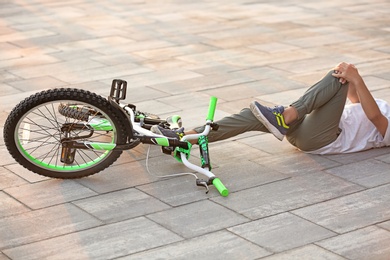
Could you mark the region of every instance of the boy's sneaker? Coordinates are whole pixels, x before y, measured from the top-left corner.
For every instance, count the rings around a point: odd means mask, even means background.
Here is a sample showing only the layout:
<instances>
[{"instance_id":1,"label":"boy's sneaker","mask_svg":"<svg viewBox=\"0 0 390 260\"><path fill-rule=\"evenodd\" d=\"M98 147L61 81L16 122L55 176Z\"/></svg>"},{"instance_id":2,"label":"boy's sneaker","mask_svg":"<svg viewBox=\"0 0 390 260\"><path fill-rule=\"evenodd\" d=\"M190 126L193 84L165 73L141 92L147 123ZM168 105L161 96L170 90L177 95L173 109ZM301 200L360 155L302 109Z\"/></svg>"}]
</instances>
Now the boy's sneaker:
<instances>
[{"instance_id":1,"label":"boy's sneaker","mask_svg":"<svg viewBox=\"0 0 390 260\"><path fill-rule=\"evenodd\" d=\"M184 128L182 127L178 129L167 129L159 125L153 125L150 130L153 133L160 135L162 135L169 138L177 138L179 141L184 135Z\"/></svg>"},{"instance_id":2,"label":"boy's sneaker","mask_svg":"<svg viewBox=\"0 0 390 260\"><path fill-rule=\"evenodd\" d=\"M259 121L264 124L265 127L277 138L282 141L288 130L289 126L285 124L284 118L282 114L284 111L284 106L277 106L273 108L267 107L260 104L256 101L255 101L250 104L250 108L252 112Z\"/></svg>"}]
</instances>

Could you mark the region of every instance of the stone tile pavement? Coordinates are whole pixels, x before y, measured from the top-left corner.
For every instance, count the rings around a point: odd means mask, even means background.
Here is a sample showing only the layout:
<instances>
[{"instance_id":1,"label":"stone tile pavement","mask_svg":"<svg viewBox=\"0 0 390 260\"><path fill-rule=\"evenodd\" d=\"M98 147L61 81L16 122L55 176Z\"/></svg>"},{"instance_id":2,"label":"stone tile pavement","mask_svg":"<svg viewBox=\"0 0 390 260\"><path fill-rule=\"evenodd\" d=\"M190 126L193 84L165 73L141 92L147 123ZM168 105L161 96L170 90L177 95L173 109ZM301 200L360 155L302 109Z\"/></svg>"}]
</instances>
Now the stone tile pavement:
<instances>
[{"instance_id":1,"label":"stone tile pavement","mask_svg":"<svg viewBox=\"0 0 390 260\"><path fill-rule=\"evenodd\" d=\"M0 146L0 259L288 259L390 259L390 149L380 149L345 155L319 156L303 154L284 141L279 142L267 134L248 133L229 140L211 144L210 150L215 172L232 192L224 199L212 188L209 194L196 186L192 176L163 180L154 176L186 171L185 167L153 148L148 162L151 174L146 171L146 145L124 152L115 164L99 174L81 180L58 180L41 177L19 166L7 152L1 137ZM374 96L390 101L390 2L386 0L305 1L301 0L272 1L268 0L202 0L198 1L178 0L105 0L101 1L83 0L56 1L52 0L0 0L0 130L11 109L24 98L40 90L68 86L86 89L107 96L112 78L121 78L130 82L127 101L137 104L139 109L166 116L175 113L181 114L188 129L202 123L210 95L219 97L216 117L220 118L247 106L254 99L273 104L287 104L341 60L358 66Z\"/></svg>"}]
</instances>

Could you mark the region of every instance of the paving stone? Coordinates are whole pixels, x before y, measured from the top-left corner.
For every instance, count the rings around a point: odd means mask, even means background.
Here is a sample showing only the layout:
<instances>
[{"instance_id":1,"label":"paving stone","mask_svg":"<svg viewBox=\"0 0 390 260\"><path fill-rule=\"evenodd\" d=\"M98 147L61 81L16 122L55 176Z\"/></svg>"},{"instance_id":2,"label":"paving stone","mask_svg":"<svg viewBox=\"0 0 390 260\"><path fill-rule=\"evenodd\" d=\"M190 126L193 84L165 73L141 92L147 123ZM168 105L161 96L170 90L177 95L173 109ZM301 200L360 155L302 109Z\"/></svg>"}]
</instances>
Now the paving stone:
<instances>
[{"instance_id":1,"label":"paving stone","mask_svg":"<svg viewBox=\"0 0 390 260\"><path fill-rule=\"evenodd\" d=\"M230 228L228 230L254 243L274 252L279 252L302 246L310 243L334 236L336 234L322 227L300 218L289 213L284 213L282 214L262 219Z\"/></svg>"},{"instance_id":2,"label":"paving stone","mask_svg":"<svg viewBox=\"0 0 390 260\"><path fill-rule=\"evenodd\" d=\"M217 110L218 113L215 114L220 115L220 111L221 111L225 113L224 116L228 116L232 114L235 114L239 112L244 108L248 108L250 103L254 101L254 99L252 98L246 98L244 99L236 100L228 102L219 102ZM215 118L215 120L218 120L220 118Z\"/></svg>"},{"instance_id":3,"label":"paving stone","mask_svg":"<svg viewBox=\"0 0 390 260\"><path fill-rule=\"evenodd\" d=\"M324 71L320 70L322 71L314 71L303 73L296 74L292 74L289 78L297 82L302 82L305 86L305 88L307 88L313 85L314 82L316 82L324 76ZM301 95L303 93L302 91Z\"/></svg>"},{"instance_id":4,"label":"paving stone","mask_svg":"<svg viewBox=\"0 0 390 260\"><path fill-rule=\"evenodd\" d=\"M11 60L1 60L0 63L0 68L8 68L6 69L13 68L27 66L35 66L45 64L58 62L59 60L51 56L42 53L42 54L38 51L34 54L35 50L29 49L29 51L22 51L25 49L21 49L20 54L19 52L18 57ZM26 57L24 52L28 52L28 56ZM14 53L16 52L11 52Z\"/></svg>"},{"instance_id":5,"label":"paving stone","mask_svg":"<svg viewBox=\"0 0 390 260\"><path fill-rule=\"evenodd\" d=\"M78 31L75 27L71 28L71 26L68 26L70 30L74 30L74 33L68 34L70 33L62 32L58 31L55 35L50 35L32 38L24 39L17 40L12 42L14 44L21 47L26 48L33 48L38 45L39 46L48 46L49 49L50 47L51 46L61 44L65 42L71 42L76 40L87 39L91 38L92 37L84 33L86 32L77 33L76 31ZM57 30L52 28L47 28L53 30ZM40 27L39 23L36 27ZM29 30L29 28L26 29Z\"/></svg>"},{"instance_id":6,"label":"paving stone","mask_svg":"<svg viewBox=\"0 0 390 260\"><path fill-rule=\"evenodd\" d=\"M231 86L225 86L214 89L208 90L203 91L203 93L206 93L212 96L216 96L217 98L222 99L228 101L238 100L246 98L253 98L260 95L264 93L262 88L261 90L258 88L259 84L258 82L246 82L248 83L244 83ZM237 91L237 88L241 89L239 90L241 91ZM234 93L234 95L231 94Z\"/></svg>"},{"instance_id":7,"label":"paving stone","mask_svg":"<svg viewBox=\"0 0 390 260\"><path fill-rule=\"evenodd\" d=\"M1 165L4 166L10 164L15 163L14 159L12 157L8 152L7 148L4 146L0 146L0 154L2 154L5 156L2 156L1 161Z\"/></svg>"},{"instance_id":8,"label":"paving stone","mask_svg":"<svg viewBox=\"0 0 390 260\"><path fill-rule=\"evenodd\" d=\"M59 51L49 54L53 57L55 57L60 60L67 61L68 61L81 58L89 58L98 61L97 57L101 57L101 55L91 50L79 49L78 50L60 51Z\"/></svg>"},{"instance_id":9,"label":"paving stone","mask_svg":"<svg viewBox=\"0 0 390 260\"><path fill-rule=\"evenodd\" d=\"M164 91L173 95L188 93L190 91L199 91L211 88L215 88L232 85L238 84L246 82L251 82L255 80L248 78L240 77L232 75L222 75L214 74L212 75L208 75L194 79L183 80L161 84L155 85L154 87L162 91Z\"/></svg>"},{"instance_id":10,"label":"paving stone","mask_svg":"<svg viewBox=\"0 0 390 260\"><path fill-rule=\"evenodd\" d=\"M8 70L12 73L25 79L29 78L33 78L43 76L49 76L58 77L65 73L76 72L81 70L82 71L89 69L96 68L98 67L103 68L103 64L91 60L87 58L81 58L73 60L64 62L52 64L47 64L33 67L35 68L32 71L30 67L15 68ZM61 80L63 78L57 78Z\"/></svg>"},{"instance_id":11,"label":"paving stone","mask_svg":"<svg viewBox=\"0 0 390 260\"><path fill-rule=\"evenodd\" d=\"M203 200L215 196L220 196L217 190L210 185L210 191L207 195L205 187L196 187L196 179L192 176L188 175L183 177L170 178L166 180L161 181L139 186L137 188L150 195L172 206L176 206L183 205L197 201ZM203 176L199 176L200 179L208 179Z\"/></svg>"},{"instance_id":12,"label":"paving stone","mask_svg":"<svg viewBox=\"0 0 390 260\"><path fill-rule=\"evenodd\" d=\"M145 87L139 87L133 88L127 93L127 97L124 101L124 102L128 102L137 106L137 110L140 103L141 102L160 99L169 96L169 94L154 88L143 86ZM160 116L160 107L157 108L155 112ZM152 108L147 108L146 112L150 112L150 113L154 112L150 109ZM104 93L107 93L108 88L106 88ZM132 84L132 82L128 82L128 84Z\"/></svg>"},{"instance_id":13,"label":"paving stone","mask_svg":"<svg viewBox=\"0 0 390 260\"><path fill-rule=\"evenodd\" d=\"M240 224L248 221L248 219L238 214L215 203L205 200L207 201L195 202L188 205L181 206L161 212L156 213L146 216L149 218L185 238L190 238L202 235Z\"/></svg>"},{"instance_id":14,"label":"paving stone","mask_svg":"<svg viewBox=\"0 0 390 260\"><path fill-rule=\"evenodd\" d=\"M250 136L243 138L239 139L238 142L243 143L252 147L258 149L269 154L263 157L265 162L267 161L266 157L270 155L291 154L299 157L303 154L298 149L293 146L286 140L279 142L272 134L266 133L256 132L252 132L254 136ZM267 167L268 163L263 163L263 167ZM334 165L333 161L328 163Z\"/></svg>"},{"instance_id":15,"label":"paving stone","mask_svg":"<svg viewBox=\"0 0 390 260\"><path fill-rule=\"evenodd\" d=\"M233 34L234 35L239 39L240 38L244 38L244 39L249 36L257 35L272 31L269 27L265 26L248 26L244 28L236 28L221 30L217 32L203 33L202 36L203 36L210 39L222 39L231 38Z\"/></svg>"},{"instance_id":16,"label":"paving stone","mask_svg":"<svg viewBox=\"0 0 390 260\"><path fill-rule=\"evenodd\" d=\"M30 183L35 183L50 179L49 178L30 171L18 164L14 163L15 164L10 164L6 166L5 167L5 168L13 173L18 176L22 178Z\"/></svg>"},{"instance_id":17,"label":"paving stone","mask_svg":"<svg viewBox=\"0 0 390 260\"><path fill-rule=\"evenodd\" d=\"M19 90L24 91L34 91L38 92L45 89L52 88L66 87L67 83L64 82L49 76L44 76L46 77L41 77L30 79L18 81L14 81L9 83L8 84Z\"/></svg>"},{"instance_id":18,"label":"paving stone","mask_svg":"<svg viewBox=\"0 0 390 260\"><path fill-rule=\"evenodd\" d=\"M386 91L388 89L381 89L376 91L375 92L375 96L378 97L379 97L387 102L389 102L390 98L390 94Z\"/></svg>"},{"instance_id":19,"label":"paving stone","mask_svg":"<svg viewBox=\"0 0 390 260\"><path fill-rule=\"evenodd\" d=\"M142 62L143 66L150 68L154 70L170 69L179 67L187 69L191 67L193 64L187 62L174 59L167 59L165 60L161 60L153 61L155 60L150 61L146 61Z\"/></svg>"},{"instance_id":20,"label":"paving stone","mask_svg":"<svg viewBox=\"0 0 390 260\"><path fill-rule=\"evenodd\" d=\"M140 67L130 63L126 64L122 64L113 66L107 66L89 69L85 70L71 71L67 71L57 75L56 77L61 80L72 84L98 80L108 79L112 80L114 78L120 77L127 75L138 74L152 71L151 69Z\"/></svg>"},{"instance_id":21,"label":"paving stone","mask_svg":"<svg viewBox=\"0 0 390 260\"><path fill-rule=\"evenodd\" d=\"M387 221L385 222L377 225L380 227L388 230L389 232L390 230L390 221Z\"/></svg>"},{"instance_id":22,"label":"paving stone","mask_svg":"<svg viewBox=\"0 0 390 260\"><path fill-rule=\"evenodd\" d=\"M347 165L349 164L363 161L378 157L382 158L385 156L387 156L390 151L390 147L386 147L378 149L373 149L366 151L361 152L344 154L334 155L325 155L323 156L334 161Z\"/></svg>"},{"instance_id":23,"label":"paving stone","mask_svg":"<svg viewBox=\"0 0 390 260\"><path fill-rule=\"evenodd\" d=\"M2 90L0 94L0 96L5 96L15 94L23 92L22 91L15 88L7 84L0 84L0 89Z\"/></svg>"},{"instance_id":24,"label":"paving stone","mask_svg":"<svg viewBox=\"0 0 390 260\"><path fill-rule=\"evenodd\" d=\"M275 105L280 105L287 106L289 105L296 100L306 91L307 87L303 88L305 89L299 88L303 86L296 84L298 83L290 82L286 84L294 84L296 89L285 91L287 95L280 97L280 93L279 95L278 92L274 92L270 94L265 95L257 96L255 98L262 101L264 101L260 103L268 102L266 103L271 103ZM267 80L267 82L261 82L262 85L266 85L270 84L274 90L275 91L279 90L282 91L286 89L282 89L286 87L284 82ZM293 87L287 87L291 89ZM272 83L268 83L268 81L270 82Z\"/></svg>"},{"instance_id":25,"label":"paving stone","mask_svg":"<svg viewBox=\"0 0 390 260\"><path fill-rule=\"evenodd\" d=\"M21 78L13 74L3 70L1 70L0 77L0 78L3 83L10 82L12 81L21 79Z\"/></svg>"},{"instance_id":26,"label":"paving stone","mask_svg":"<svg viewBox=\"0 0 390 260\"><path fill-rule=\"evenodd\" d=\"M123 220L141 216L147 214L165 210L170 208L169 206L154 198L142 192L135 189L128 189L115 192L80 200L72 203L106 223L118 222Z\"/></svg>"},{"instance_id":27,"label":"paving stone","mask_svg":"<svg viewBox=\"0 0 390 260\"><path fill-rule=\"evenodd\" d=\"M388 164L379 161L373 160L367 160L359 162L345 165L329 169L325 171L339 177L368 188L386 184L390 182L390 168Z\"/></svg>"},{"instance_id":28,"label":"paving stone","mask_svg":"<svg viewBox=\"0 0 390 260\"><path fill-rule=\"evenodd\" d=\"M328 35L319 36L319 35L312 36L296 39L298 40L289 40L288 43L293 45L302 47L307 48L317 46L319 45L336 44L340 42L346 42L360 40L360 38L353 35L345 32L340 32L342 33L333 33L331 37Z\"/></svg>"},{"instance_id":29,"label":"paving stone","mask_svg":"<svg viewBox=\"0 0 390 260\"><path fill-rule=\"evenodd\" d=\"M233 58L243 56L243 52L238 50L233 49L233 50L229 49L225 50L221 49L223 50L218 50L212 51L196 54L182 55L184 56L177 57L177 59L182 60L196 64L198 63L219 62L227 62L227 59L232 60ZM230 64L232 63L227 63Z\"/></svg>"},{"instance_id":30,"label":"paving stone","mask_svg":"<svg viewBox=\"0 0 390 260\"><path fill-rule=\"evenodd\" d=\"M145 58L152 59L158 59L163 60L174 57L188 54L199 53L216 49L209 46L201 44L196 44L196 45L174 46L165 48L151 49L141 51L137 52L134 52L135 54Z\"/></svg>"},{"instance_id":31,"label":"paving stone","mask_svg":"<svg viewBox=\"0 0 390 260\"><path fill-rule=\"evenodd\" d=\"M122 79L128 81L128 87L137 87L152 86L165 83L194 78L201 77L201 75L190 71L179 68L174 68L172 69L167 69L156 71L144 73L136 75L132 75L130 74L122 76ZM112 79L107 80L107 84L111 84ZM161 91L160 87L156 89ZM130 89L127 91L131 91Z\"/></svg>"},{"instance_id":32,"label":"paving stone","mask_svg":"<svg viewBox=\"0 0 390 260\"><path fill-rule=\"evenodd\" d=\"M96 195L96 193L87 188L72 180L49 180L41 182L17 187L13 187L3 190L29 207L33 209L37 209L51 206L59 204L66 203L71 201L88 197Z\"/></svg>"},{"instance_id":33,"label":"paving stone","mask_svg":"<svg viewBox=\"0 0 390 260\"><path fill-rule=\"evenodd\" d=\"M387 220L390 214L390 192L389 194L390 185L386 185L360 192L331 200L294 211L293 213L338 233L344 233L373 224Z\"/></svg>"},{"instance_id":34,"label":"paving stone","mask_svg":"<svg viewBox=\"0 0 390 260\"><path fill-rule=\"evenodd\" d=\"M121 36L114 36L116 37L98 38L82 39L74 41L68 42L63 42L62 44L58 44L56 45L57 49L64 51L70 51L74 50L85 49L85 46L88 46L88 50L89 49L95 50L100 48L103 47L107 48L107 42L108 42L113 46L132 43L134 41L125 37Z\"/></svg>"},{"instance_id":35,"label":"paving stone","mask_svg":"<svg viewBox=\"0 0 390 260\"><path fill-rule=\"evenodd\" d=\"M22 34L16 32L5 35L0 35L0 42L13 42L19 40L30 39L45 36L52 35L56 34L55 33L49 30L43 29L35 29L37 30L33 30L26 32L25 32Z\"/></svg>"},{"instance_id":36,"label":"paving stone","mask_svg":"<svg viewBox=\"0 0 390 260\"><path fill-rule=\"evenodd\" d=\"M1 191L0 192L0 218L19 214L24 213L30 211L26 206L21 203L5 193Z\"/></svg>"},{"instance_id":37,"label":"paving stone","mask_svg":"<svg viewBox=\"0 0 390 260\"><path fill-rule=\"evenodd\" d=\"M27 97L34 94L38 92L39 91L33 90L35 91L28 91L15 94L14 94L10 96L0 96L0 101L1 107L0 105L1 110L6 112L8 113L21 101Z\"/></svg>"},{"instance_id":38,"label":"paving stone","mask_svg":"<svg viewBox=\"0 0 390 260\"><path fill-rule=\"evenodd\" d=\"M173 96L169 96L160 98L160 101L164 103L176 107L174 108L179 108L182 110L187 110L196 107L203 108L204 110L204 115L207 115L209 103L210 101L210 96L203 93L195 93L191 95L185 94L177 95Z\"/></svg>"},{"instance_id":39,"label":"paving stone","mask_svg":"<svg viewBox=\"0 0 390 260\"><path fill-rule=\"evenodd\" d=\"M252 53L246 53L240 56L234 57L224 62L231 65L244 67L248 64L252 64L252 66L265 66L271 63L276 63L276 64L284 62L297 62L302 60L306 60L313 57L313 55L307 52L302 51L294 51L278 52L274 54L266 53L261 53L257 51L253 51Z\"/></svg>"},{"instance_id":40,"label":"paving stone","mask_svg":"<svg viewBox=\"0 0 390 260\"><path fill-rule=\"evenodd\" d=\"M271 168L260 166L257 164L250 161L244 161L239 164L235 163L236 162L225 164L222 166L214 169L213 172L216 176L220 178L221 180L229 190L229 192L235 192L246 189L255 187L289 178L289 177L276 171Z\"/></svg>"},{"instance_id":41,"label":"paving stone","mask_svg":"<svg viewBox=\"0 0 390 260\"><path fill-rule=\"evenodd\" d=\"M227 198L212 198L212 200L253 220L295 209L310 205L355 192L363 188L353 184L325 174L317 173L312 173L284 180L279 181L265 185L239 191Z\"/></svg>"},{"instance_id":42,"label":"paving stone","mask_svg":"<svg viewBox=\"0 0 390 260\"><path fill-rule=\"evenodd\" d=\"M88 81L90 82L85 82L77 84L74 84L70 87L74 88L83 89L85 90L86 89L90 91L100 95L106 98L107 98L110 93L111 85L112 84L108 84L98 81Z\"/></svg>"},{"instance_id":43,"label":"paving stone","mask_svg":"<svg viewBox=\"0 0 390 260\"><path fill-rule=\"evenodd\" d=\"M90 58L106 65L110 66L123 64L130 63L136 64L141 62L144 64L145 59L141 57L131 54L124 54L118 55L120 54L112 55L100 55L95 54Z\"/></svg>"},{"instance_id":44,"label":"paving stone","mask_svg":"<svg viewBox=\"0 0 390 260\"><path fill-rule=\"evenodd\" d=\"M0 252L0 260L9 260L9 258Z\"/></svg>"},{"instance_id":45,"label":"paving stone","mask_svg":"<svg viewBox=\"0 0 390 260\"><path fill-rule=\"evenodd\" d=\"M111 259L119 257L176 242L182 240L182 238L168 230L147 219L142 217L86 230L81 232L69 234L64 236L59 236L46 240L26 245L3 250L3 252L13 259L46 259L50 258L63 259L81 259L85 258L96 259ZM57 248L61 244L61 250L53 250L53 248Z\"/></svg>"},{"instance_id":46,"label":"paving stone","mask_svg":"<svg viewBox=\"0 0 390 260\"><path fill-rule=\"evenodd\" d=\"M141 111L146 111L155 114L159 115L164 114L177 114L179 108L175 107L175 104L167 104L160 101L154 100L146 100L148 101L137 102L137 109Z\"/></svg>"},{"instance_id":47,"label":"paving stone","mask_svg":"<svg viewBox=\"0 0 390 260\"><path fill-rule=\"evenodd\" d=\"M304 259L327 260L340 260L347 259L338 255L328 251L318 246L311 244L310 245L304 246L300 248L290 250L280 253L275 254L271 256L263 258L265 260L298 260Z\"/></svg>"},{"instance_id":48,"label":"paving stone","mask_svg":"<svg viewBox=\"0 0 390 260\"><path fill-rule=\"evenodd\" d=\"M264 249L226 231L217 232L198 237L181 242L151 250L135 254L118 259L126 260L137 259L147 259L151 260L164 259L190 259L219 260L240 259L240 260L260 258L271 254Z\"/></svg>"},{"instance_id":49,"label":"paving stone","mask_svg":"<svg viewBox=\"0 0 390 260\"><path fill-rule=\"evenodd\" d=\"M242 143L238 142L226 141L224 142L212 143L209 147L210 156L212 156L212 161L218 165L222 165L231 163L235 162L236 163L240 163L244 160L251 160L256 161L257 158L262 158L267 155L266 153Z\"/></svg>"},{"instance_id":50,"label":"paving stone","mask_svg":"<svg viewBox=\"0 0 390 260\"><path fill-rule=\"evenodd\" d=\"M10 44L11 43L5 42L0 42L0 46L3 52L2 52L3 54L1 58L1 60L6 60L10 59L19 58L20 56L19 52L20 48ZM1 30L2 32L6 30L2 27Z\"/></svg>"},{"instance_id":51,"label":"paving stone","mask_svg":"<svg viewBox=\"0 0 390 260\"><path fill-rule=\"evenodd\" d=\"M320 246L326 249L336 253L349 259L388 259L390 252L390 232L379 228L374 226L370 226L363 229L358 230L345 234L316 243Z\"/></svg>"},{"instance_id":52,"label":"paving stone","mask_svg":"<svg viewBox=\"0 0 390 260\"><path fill-rule=\"evenodd\" d=\"M121 55L124 53L139 51L160 48L169 47L175 45L172 43L164 40L158 39L150 39L148 36L145 40L141 40L133 43L122 44L120 45L116 45L115 48L108 48L105 46L93 49L97 52L100 53L107 55ZM133 37L137 37L144 38L139 36L139 31L137 31L137 35L133 35Z\"/></svg>"},{"instance_id":53,"label":"paving stone","mask_svg":"<svg viewBox=\"0 0 390 260\"><path fill-rule=\"evenodd\" d=\"M54 237L87 229L101 225L102 223L86 213L72 205L66 204L56 206L52 207L3 218L0 218L0 225L2 228L0 231L0 249L4 252L6 248L11 248L25 244L43 240ZM36 251L41 249L35 248Z\"/></svg>"},{"instance_id":54,"label":"paving stone","mask_svg":"<svg viewBox=\"0 0 390 260\"><path fill-rule=\"evenodd\" d=\"M14 174L5 168L4 167L0 167L0 190L3 190L9 187L17 186L22 185L27 183L26 181Z\"/></svg>"},{"instance_id":55,"label":"paving stone","mask_svg":"<svg viewBox=\"0 0 390 260\"><path fill-rule=\"evenodd\" d=\"M289 44L288 44L276 42L275 43L271 43L252 45L251 48L262 51L273 53L283 51L288 51L295 50L299 49L299 47Z\"/></svg>"},{"instance_id":56,"label":"paving stone","mask_svg":"<svg viewBox=\"0 0 390 260\"><path fill-rule=\"evenodd\" d=\"M283 156L283 163L281 163L279 156L270 156L268 157L264 156L254 160L253 161L258 164L267 167L271 168L285 174L292 176L301 175L309 173L322 171L334 167L339 166L340 164L321 156L308 154L299 152L293 147L290 148L295 152L290 152ZM279 142L275 138L274 142ZM275 153L276 155L281 153Z\"/></svg>"},{"instance_id":57,"label":"paving stone","mask_svg":"<svg viewBox=\"0 0 390 260\"><path fill-rule=\"evenodd\" d=\"M388 68L390 64L386 59L384 60L380 60L370 63L365 63L360 66L359 65L359 69L363 75L370 75L377 76L380 78L387 79L385 80L390 80L390 79L387 75L386 77L386 71L388 71Z\"/></svg>"},{"instance_id":58,"label":"paving stone","mask_svg":"<svg viewBox=\"0 0 390 260\"><path fill-rule=\"evenodd\" d=\"M114 165L97 174L84 178L77 180L80 184L98 193L104 193L130 188L152 182L156 181L156 177L147 173L144 161L136 161L136 162Z\"/></svg>"}]
</instances>

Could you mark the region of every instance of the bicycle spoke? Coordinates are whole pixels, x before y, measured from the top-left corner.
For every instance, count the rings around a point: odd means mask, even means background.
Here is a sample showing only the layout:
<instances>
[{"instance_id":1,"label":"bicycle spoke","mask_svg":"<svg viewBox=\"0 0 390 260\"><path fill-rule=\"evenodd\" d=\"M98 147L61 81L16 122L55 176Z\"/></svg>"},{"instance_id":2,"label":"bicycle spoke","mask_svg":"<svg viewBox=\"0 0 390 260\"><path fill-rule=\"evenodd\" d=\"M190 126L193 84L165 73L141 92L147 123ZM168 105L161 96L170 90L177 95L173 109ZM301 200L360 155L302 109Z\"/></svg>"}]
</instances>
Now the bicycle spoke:
<instances>
[{"instance_id":1,"label":"bicycle spoke","mask_svg":"<svg viewBox=\"0 0 390 260\"><path fill-rule=\"evenodd\" d=\"M113 163L120 155L122 151L109 149L117 142L121 143L126 142L126 133L122 130L117 132L116 129L125 129L125 124L121 115L117 113L108 100L101 96L86 90L71 88L59 88L46 90L32 95L23 100L12 110L5 123L4 130L5 145L13 158L27 169L45 176L60 178L79 178L93 174L104 169ZM101 145L109 150L97 150L91 149L101 143L108 145Z\"/></svg>"},{"instance_id":2,"label":"bicycle spoke","mask_svg":"<svg viewBox=\"0 0 390 260\"><path fill-rule=\"evenodd\" d=\"M70 104L64 103L75 107L82 115L82 119L88 114L88 122L83 121L58 113L58 108L61 102L51 102L35 108L26 115L21 122L18 129L19 140L19 144L27 154L42 166L53 167L64 170L82 168L99 161L110 153L106 151L76 149L72 163L68 164L61 162L62 146L61 140L65 138L68 140L76 140L80 142L86 141L93 142L113 142L114 131L101 131L92 129L88 124L95 118L104 119L103 113L92 107L77 103Z\"/></svg>"}]
</instances>

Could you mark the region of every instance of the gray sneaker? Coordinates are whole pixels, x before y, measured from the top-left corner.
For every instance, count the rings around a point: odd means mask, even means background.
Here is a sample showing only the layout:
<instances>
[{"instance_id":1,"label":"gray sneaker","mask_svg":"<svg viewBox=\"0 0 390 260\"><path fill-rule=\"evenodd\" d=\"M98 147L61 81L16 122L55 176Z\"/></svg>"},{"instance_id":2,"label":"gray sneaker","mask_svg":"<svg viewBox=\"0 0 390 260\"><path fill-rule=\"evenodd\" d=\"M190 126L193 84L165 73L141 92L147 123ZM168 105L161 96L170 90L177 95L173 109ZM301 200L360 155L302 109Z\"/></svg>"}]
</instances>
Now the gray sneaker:
<instances>
[{"instance_id":1,"label":"gray sneaker","mask_svg":"<svg viewBox=\"0 0 390 260\"><path fill-rule=\"evenodd\" d=\"M273 108L267 107L260 104L256 101L255 101L250 104L250 108L252 112L259 121L264 124L265 127L277 138L282 141L288 130L289 126L285 123L283 115L284 110L284 106L277 106Z\"/></svg>"}]
</instances>

